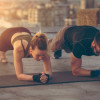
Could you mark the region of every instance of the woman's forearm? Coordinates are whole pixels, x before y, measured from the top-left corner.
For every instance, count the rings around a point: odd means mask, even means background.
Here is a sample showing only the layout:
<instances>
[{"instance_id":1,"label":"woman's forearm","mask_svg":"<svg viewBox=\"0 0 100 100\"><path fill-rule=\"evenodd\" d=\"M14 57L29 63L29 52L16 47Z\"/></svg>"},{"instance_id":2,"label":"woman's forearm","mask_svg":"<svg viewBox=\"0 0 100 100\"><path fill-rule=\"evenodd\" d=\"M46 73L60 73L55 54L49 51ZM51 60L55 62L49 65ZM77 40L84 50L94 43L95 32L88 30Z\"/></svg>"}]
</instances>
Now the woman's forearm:
<instances>
[{"instance_id":1,"label":"woman's forearm","mask_svg":"<svg viewBox=\"0 0 100 100\"><path fill-rule=\"evenodd\" d=\"M17 75L16 75L18 80L29 81L33 81L32 75L33 77L33 75L21 74Z\"/></svg>"},{"instance_id":2,"label":"woman's forearm","mask_svg":"<svg viewBox=\"0 0 100 100\"><path fill-rule=\"evenodd\" d=\"M48 56L47 58L43 60L44 71L47 75L48 73L51 79L52 76L52 70L51 66L50 57Z\"/></svg>"}]
</instances>

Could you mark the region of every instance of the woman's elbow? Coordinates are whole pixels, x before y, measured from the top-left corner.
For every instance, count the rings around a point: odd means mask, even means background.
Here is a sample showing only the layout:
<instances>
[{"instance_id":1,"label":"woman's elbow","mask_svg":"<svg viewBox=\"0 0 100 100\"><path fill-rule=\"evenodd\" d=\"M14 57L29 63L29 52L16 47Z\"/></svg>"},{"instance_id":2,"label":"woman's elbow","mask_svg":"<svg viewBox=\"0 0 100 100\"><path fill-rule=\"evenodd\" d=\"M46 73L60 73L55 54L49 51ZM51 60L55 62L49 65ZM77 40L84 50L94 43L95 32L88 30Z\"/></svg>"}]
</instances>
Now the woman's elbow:
<instances>
[{"instance_id":1,"label":"woman's elbow","mask_svg":"<svg viewBox=\"0 0 100 100\"><path fill-rule=\"evenodd\" d=\"M20 75L16 75L17 79L18 80L22 80L21 76Z\"/></svg>"}]
</instances>

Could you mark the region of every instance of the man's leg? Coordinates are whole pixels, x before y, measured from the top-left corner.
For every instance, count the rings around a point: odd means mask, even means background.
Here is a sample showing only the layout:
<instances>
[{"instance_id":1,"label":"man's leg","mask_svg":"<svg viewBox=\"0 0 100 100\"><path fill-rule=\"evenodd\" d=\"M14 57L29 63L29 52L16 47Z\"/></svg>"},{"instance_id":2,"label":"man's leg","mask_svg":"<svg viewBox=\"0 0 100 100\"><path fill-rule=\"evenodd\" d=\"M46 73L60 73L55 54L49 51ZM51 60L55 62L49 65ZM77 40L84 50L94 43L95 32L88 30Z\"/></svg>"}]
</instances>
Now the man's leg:
<instances>
[{"instance_id":1,"label":"man's leg","mask_svg":"<svg viewBox=\"0 0 100 100\"><path fill-rule=\"evenodd\" d=\"M53 39L50 39L48 44L49 48L50 51L55 52L58 50L61 50L62 49L62 45L64 42L64 33L67 28L68 27L65 27L61 29L60 30Z\"/></svg>"},{"instance_id":2,"label":"man's leg","mask_svg":"<svg viewBox=\"0 0 100 100\"><path fill-rule=\"evenodd\" d=\"M5 52L1 51L0 52L0 62L5 63L7 63L8 62L6 58Z\"/></svg>"},{"instance_id":3,"label":"man's leg","mask_svg":"<svg viewBox=\"0 0 100 100\"><path fill-rule=\"evenodd\" d=\"M48 43L49 47L49 51L50 49L53 53L54 51L54 55L55 59L57 59L62 56L62 52L61 49L62 51L62 46L64 42L64 36L65 30L69 27L65 27L61 29L56 35L53 39L49 40L49 45Z\"/></svg>"}]
</instances>

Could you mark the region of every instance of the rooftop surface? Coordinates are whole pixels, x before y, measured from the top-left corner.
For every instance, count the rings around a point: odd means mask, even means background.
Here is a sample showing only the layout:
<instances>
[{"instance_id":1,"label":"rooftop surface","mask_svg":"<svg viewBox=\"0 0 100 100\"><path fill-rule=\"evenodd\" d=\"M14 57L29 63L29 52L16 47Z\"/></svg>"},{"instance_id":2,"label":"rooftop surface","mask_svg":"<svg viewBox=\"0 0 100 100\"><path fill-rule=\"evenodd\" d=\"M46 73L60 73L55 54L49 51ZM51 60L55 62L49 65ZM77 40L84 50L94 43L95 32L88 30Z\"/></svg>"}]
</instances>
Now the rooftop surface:
<instances>
[{"instance_id":1,"label":"rooftop surface","mask_svg":"<svg viewBox=\"0 0 100 100\"><path fill-rule=\"evenodd\" d=\"M100 81L96 81L98 82L79 82L73 83L55 84L49 85L31 86L19 87L5 88L1 88L0 91L0 100L99 100L100 98ZM67 71L71 70L70 61L70 59L71 53L65 53L65 51L63 51L62 57L59 59L54 59L53 54L54 53L50 52L52 67L53 72L60 71ZM42 72L43 70L42 62L40 61L38 62L31 58L26 58L24 59L23 60L23 65L24 73L29 73ZM87 57L89 56L82 56L83 60L82 67L88 69L100 69L100 56L96 57L96 56ZM1 67L0 65L0 76L5 75L10 75L15 74L15 71L13 65L13 56L12 51L9 51L5 54L7 54L7 58L10 64L11 62L12 64L12 66L8 66L5 64L4 63ZM50 38L53 38L56 34L48 34L46 35Z\"/></svg>"}]
</instances>

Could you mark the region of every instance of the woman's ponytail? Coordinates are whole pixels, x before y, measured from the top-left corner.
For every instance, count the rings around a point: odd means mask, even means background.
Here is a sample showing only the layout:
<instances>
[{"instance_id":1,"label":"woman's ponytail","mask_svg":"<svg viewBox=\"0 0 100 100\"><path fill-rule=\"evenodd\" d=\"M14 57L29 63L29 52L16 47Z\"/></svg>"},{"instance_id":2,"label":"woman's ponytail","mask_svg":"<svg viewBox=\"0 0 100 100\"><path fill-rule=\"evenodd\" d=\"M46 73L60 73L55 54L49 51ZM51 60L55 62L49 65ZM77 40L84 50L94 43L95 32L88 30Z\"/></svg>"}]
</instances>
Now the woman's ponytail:
<instances>
[{"instance_id":1,"label":"woman's ponytail","mask_svg":"<svg viewBox=\"0 0 100 100\"><path fill-rule=\"evenodd\" d=\"M33 50L34 49L36 45L40 50L47 50L48 39L46 35L43 33L38 32L38 33L35 34L31 41L31 45Z\"/></svg>"}]
</instances>

